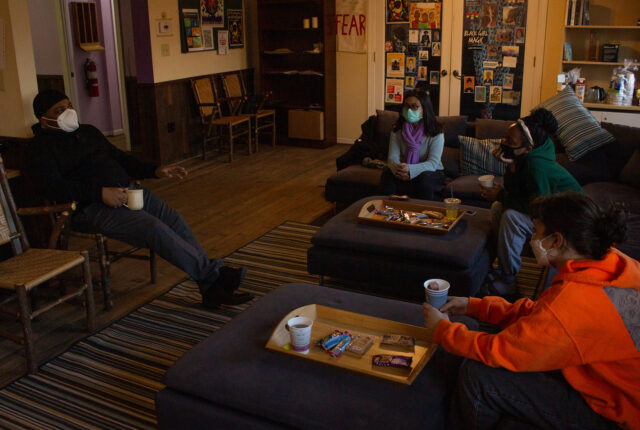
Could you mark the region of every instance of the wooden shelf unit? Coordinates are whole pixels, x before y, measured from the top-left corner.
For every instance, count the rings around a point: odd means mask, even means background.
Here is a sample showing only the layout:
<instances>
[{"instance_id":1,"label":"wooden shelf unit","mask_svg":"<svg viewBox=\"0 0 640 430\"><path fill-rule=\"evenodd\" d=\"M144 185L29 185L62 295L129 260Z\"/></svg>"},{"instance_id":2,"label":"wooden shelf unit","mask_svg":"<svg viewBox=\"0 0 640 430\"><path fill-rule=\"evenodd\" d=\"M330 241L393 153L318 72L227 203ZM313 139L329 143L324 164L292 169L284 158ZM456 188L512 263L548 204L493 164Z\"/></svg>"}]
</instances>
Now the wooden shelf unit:
<instances>
[{"instance_id":1,"label":"wooden shelf unit","mask_svg":"<svg viewBox=\"0 0 640 430\"><path fill-rule=\"evenodd\" d=\"M285 144L300 144L305 146L326 147L336 143L336 36L330 17L335 16L335 0L259 0L258 5L259 69L261 91L268 91L272 92L270 108L276 108L278 141ZM289 109L304 109L324 111L324 141L312 142L304 142L288 139L288 113ZM303 28L303 20L307 18L311 24L311 17L318 17L318 28ZM304 52L314 50L314 44L322 43L322 51L318 53ZM294 52L278 53L267 52L284 48L289 49ZM323 75L304 74L303 71L314 71ZM285 71L295 71L299 73L286 74ZM274 28L276 22L278 27Z\"/></svg>"},{"instance_id":2,"label":"wooden shelf unit","mask_svg":"<svg viewBox=\"0 0 640 430\"><path fill-rule=\"evenodd\" d=\"M635 25L637 20L640 16L640 0L590 0L590 25L564 25L564 42L571 43L573 61L562 60L563 72L578 67L582 68L581 76L586 79L587 90L595 85L607 89L614 67L619 67L624 65L623 59L631 59L640 62L640 26ZM620 45L617 62L602 62L602 46L608 43L616 43ZM610 105L599 103L584 103L589 109L602 110L623 110L633 112L640 112L640 108L634 106L628 107ZM590 39L593 32L597 43L597 59L593 59L588 57ZM636 71L636 87L640 86L640 73Z\"/></svg>"}]
</instances>

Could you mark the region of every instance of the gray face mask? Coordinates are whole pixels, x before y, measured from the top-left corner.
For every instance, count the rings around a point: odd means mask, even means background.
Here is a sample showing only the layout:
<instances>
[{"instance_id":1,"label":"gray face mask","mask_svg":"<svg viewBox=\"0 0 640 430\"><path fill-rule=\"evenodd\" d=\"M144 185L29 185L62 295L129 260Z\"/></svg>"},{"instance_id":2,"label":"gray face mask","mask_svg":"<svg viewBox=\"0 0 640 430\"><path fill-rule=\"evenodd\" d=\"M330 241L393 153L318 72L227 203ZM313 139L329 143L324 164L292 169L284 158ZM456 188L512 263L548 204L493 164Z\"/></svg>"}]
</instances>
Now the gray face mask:
<instances>
[{"instance_id":1,"label":"gray face mask","mask_svg":"<svg viewBox=\"0 0 640 430\"><path fill-rule=\"evenodd\" d=\"M57 119L49 118L43 116L42 118L49 121L53 121L57 123L57 127L54 127L66 132L73 132L79 128L77 113L74 109L69 108L59 115Z\"/></svg>"}]
</instances>

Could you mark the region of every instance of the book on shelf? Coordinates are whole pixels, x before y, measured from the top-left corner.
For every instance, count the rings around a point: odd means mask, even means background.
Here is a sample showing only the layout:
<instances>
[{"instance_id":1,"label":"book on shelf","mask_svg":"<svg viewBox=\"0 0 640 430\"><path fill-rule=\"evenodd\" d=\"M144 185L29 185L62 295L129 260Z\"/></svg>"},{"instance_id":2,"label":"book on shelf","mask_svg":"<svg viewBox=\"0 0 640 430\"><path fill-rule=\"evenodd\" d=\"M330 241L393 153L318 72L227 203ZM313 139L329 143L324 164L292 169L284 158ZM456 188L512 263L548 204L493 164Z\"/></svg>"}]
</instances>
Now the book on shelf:
<instances>
[{"instance_id":1,"label":"book on shelf","mask_svg":"<svg viewBox=\"0 0 640 430\"><path fill-rule=\"evenodd\" d=\"M566 0L566 4L565 21L565 25L570 25L570 18L571 8L573 0Z\"/></svg>"},{"instance_id":2,"label":"book on shelf","mask_svg":"<svg viewBox=\"0 0 640 430\"><path fill-rule=\"evenodd\" d=\"M575 0L575 8L573 18L573 24L571 25L581 25L581 14L580 16L583 0Z\"/></svg>"},{"instance_id":3,"label":"book on shelf","mask_svg":"<svg viewBox=\"0 0 640 430\"><path fill-rule=\"evenodd\" d=\"M583 8L583 12L581 16L581 25L589 25L590 23L589 1L590 0L583 0L584 7Z\"/></svg>"},{"instance_id":4,"label":"book on shelf","mask_svg":"<svg viewBox=\"0 0 640 430\"><path fill-rule=\"evenodd\" d=\"M575 12L577 4L577 0L571 0L571 8L570 12L568 25L575 25Z\"/></svg>"},{"instance_id":5,"label":"book on shelf","mask_svg":"<svg viewBox=\"0 0 640 430\"><path fill-rule=\"evenodd\" d=\"M565 61L573 61L572 50L571 43L569 42L565 42L564 45L564 54L563 56Z\"/></svg>"}]
</instances>

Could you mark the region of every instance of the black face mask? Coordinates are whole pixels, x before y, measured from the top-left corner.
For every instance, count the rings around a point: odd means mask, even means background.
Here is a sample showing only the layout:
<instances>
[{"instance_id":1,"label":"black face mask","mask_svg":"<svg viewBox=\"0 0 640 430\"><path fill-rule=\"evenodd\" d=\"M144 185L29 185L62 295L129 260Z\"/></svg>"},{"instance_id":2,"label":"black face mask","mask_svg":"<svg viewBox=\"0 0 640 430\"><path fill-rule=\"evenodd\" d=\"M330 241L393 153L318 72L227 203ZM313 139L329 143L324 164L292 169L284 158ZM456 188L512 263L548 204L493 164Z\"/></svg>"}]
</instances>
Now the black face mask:
<instances>
[{"instance_id":1,"label":"black face mask","mask_svg":"<svg viewBox=\"0 0 640 430\"><path fill-rule=\"evenodd\" d=\"M517 150L525 147L525 145L521 145L521 146L515 148L507 145L501 142L500 147L501 148L503 153L503 157L507 159L516 159L515 150Z\"/></svg>"}]
</instances>

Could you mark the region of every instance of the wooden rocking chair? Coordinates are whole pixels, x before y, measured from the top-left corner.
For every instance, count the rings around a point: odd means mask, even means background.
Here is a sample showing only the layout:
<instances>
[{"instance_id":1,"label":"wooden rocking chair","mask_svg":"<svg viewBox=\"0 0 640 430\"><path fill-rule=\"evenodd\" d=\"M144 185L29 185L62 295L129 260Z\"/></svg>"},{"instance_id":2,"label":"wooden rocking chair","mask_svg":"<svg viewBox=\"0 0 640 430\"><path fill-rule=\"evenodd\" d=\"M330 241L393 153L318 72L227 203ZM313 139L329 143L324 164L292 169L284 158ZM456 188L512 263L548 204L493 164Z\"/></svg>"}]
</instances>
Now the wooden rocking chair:
<instances>
[{"instance_id":1,"label":"wooden rocking chair","mask_svg":"<svg viewBox=\"0 0 640 430\"><path fill-rule=\"evenodd\" d=\"M191 84L203 127L202 156L206 160L206 144L209 140L216 139L221 140L224 133L228 144L229 162L233 161L234 140L239 136L247 135L248 141L248 152L250 155L252 151L251 136L251 125L249 117L239 115L223 116L216 88L210 77L191 79Z\"/></svg>"},{"instance_id":2,"label":"wooden rocking chair","mask_svg":"<svg viewBox=\"0 0 640 430\"><path fill-rule=\"evenodd\" d=\"M69 251L50 249L35 249L30 247L18 214L29 215L44 214L63 209L68 206L69 211L63 211L60 220L68 216L72 205L65 205L54 208L46 207L17 210L8 182L2 158L0 156L0 245L10 243L14 256L0 263L0 289L10 291L10 295L0 303L0 312L19 319L22 325L23 337L6 330L0 330L0 335L24 345L28 373L35 373L37 366L34 350L34 340L31 322L41 314L66 301L84 294L87 316L87 329L90 333L94 331L95 317L93 291L88 254L88 251ZM41 306L37 309L32 309L28 294L37 287L78 266L83 266L83 282L76 290ZM18 304L18 310L5 306L15 299ZM55 230L50 241L55 241L57 232Z\"/></svg>"}]
</instances>

